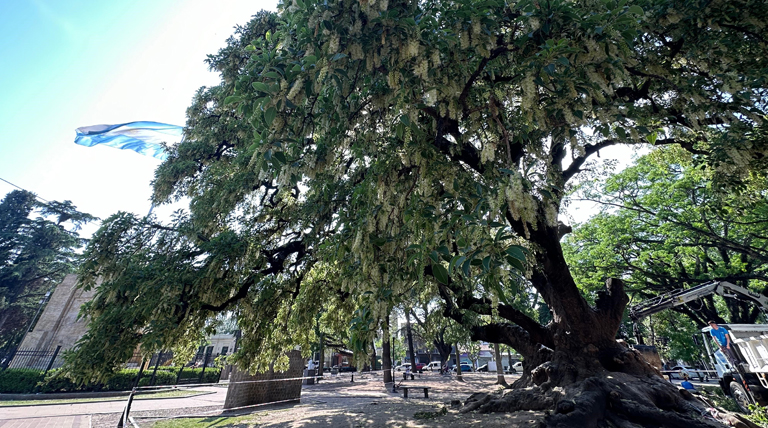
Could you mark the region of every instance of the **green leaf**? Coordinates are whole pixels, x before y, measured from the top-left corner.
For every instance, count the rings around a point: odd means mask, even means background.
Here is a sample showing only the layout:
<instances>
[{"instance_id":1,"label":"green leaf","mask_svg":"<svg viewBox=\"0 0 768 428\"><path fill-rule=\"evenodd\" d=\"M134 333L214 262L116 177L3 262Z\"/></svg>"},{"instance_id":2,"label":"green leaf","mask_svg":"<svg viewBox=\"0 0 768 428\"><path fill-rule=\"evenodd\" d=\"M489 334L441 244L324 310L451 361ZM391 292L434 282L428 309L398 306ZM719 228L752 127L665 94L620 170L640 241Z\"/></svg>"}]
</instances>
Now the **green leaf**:
<instances>
[{"instance_id":1,"label":"green leaf","mask_svg":"<svg viewBox=\"0 0 768 428\"><path fill-rule=\"evenodd\" d=\"M446 255L450 255L450 251L447 246L443 245L441 245L437 250L438 252L443 254Z\"/></svg>"},{"instance_id":2,"label":"green leaf","mask_svg":"<svg viewBox=\"0 0 768 428\"><path fill-rule=\"evenodd\" d=\"M410 118L407 116L409 115L401 115L400 118L400 122L406 126L409 126L410 124Z\"/></svg>"},{"instance_id":3,"label":"green leaf","mask_svg":"<svg viewBox=\"0 0 768 428\"><path fill-rule=\"evenodd\" d=\"M277 112L275 108L270 106L264 114L265 122L266 120L267 125L271 125L273 122L276 116Z\"/></svg>"},{"instance_id":4,"label":"green leaf","mask_svg":"<svg viewBox=\"0 0 768 428\"><path fill-rule=\"evenodd\" d=\"M510 256L507 256L507 262L519 271L524 272L525 268L520 260Z\"/></svg>"},{"instance_id":5,"label":"green leaf","mask_svg":"<svg viewBox=\"0 0 768 428\"><path fill-rule=\"evenodd\" d=\"M269 88L265 83L259 82L253 82L252 85L253 88L258 91L269 93L271 92Z\"/></svg>"},{"instance_id":6,"label":"green leaf","mask_svg":"<svg viewBox=\"0 0 768 428\"><path fill-rule=\"evenodd\" d=\"M653 145L657 141L658 135L656 132L652 132L654 133L649 134L646 136L646 140L651 144Z\"/></svg>"},{"instance_id":7,"label":"green leaf","mask_svg":"<svg viewBox=\"0 0 768 428\"><path fill-rule=\"evenodd\" d=\"M439 253L436 251L432 251L429 255L429 256L435 263L439 263L440 259Z\"/></svg>"},{"instance_id":8,"label":"green leaf","mask_svg":"<svg viewBox=\"0 0 768 428\"><path fill-rule=\"evenodd\" d=\"M638 15L643 15L644 13L643 9L639 6L638 5L634 5L629 7L628 12L631 13Z\"/></svg>"},{"instance_id":9,"label":"green leaf","mask_svg":"<svg viewBox=\"0 0 768 428\"><path fill-rule=\"evenodd\" d=\"M446 269L442 265L438 263L433 263L432 268L433 274L436 280L441 283L446 285L449 284L449 275Z\"/></svg>"},{"instance_id":10,"label":"green leaf","mask_svg":"<svg viewBox=\"0 0 768 428\"><path fill-rule=\"evenodd\" d=\"M486 272L490 270L490 266L491 258L490 256L486 256L482 261L482 263L483 267Z\"/></svg>"},{"instance_id":11,"label":"green leaf","mask_svg":"<svg viewBox=\"0 0 768 428\"><path fill-rule=\"evenodd\" d=\"M462 265L462 270L464 274L464 276L468 278L470 275L470 269L471 263L473 259L471 259L464 261L464 263Z\"/></svg>"},{"instance_id":12,"label":"green leaf","mask_svg":"<svg viewBox=\"0 0 768 428\"><path fill-rule=\"evenodd\" d=\"M387 240L388 239L379 237L380 238L377 238L371 239L371 243L379 247L383 246L387 241Z\"/></svg>"},{"instance_id":13,"label":"green leaf","mask_svg":"<svg viewBox=\"0 0 768 428\"><path fill-rule=\"evenodd\" d=\"M524 262L526 259L523 247L515 245L513 245L508 248L505 251L507 254L519 260Z\"/></svg>"},{"instance_id":14,"label":"green leaf","mask_svg":"<svg viewBox=\"0 0 768 428\"><path fill-rule=\"evenodd\" d=\"M347 55L343 53L336 53L331 59L331 61L337 61L343 58L347 57Z\"/></svg>"},{"instance_id":15,"label":"green leaf","mask_svg":"<svg viewBox=\"0 0 768 428\"><path fill-rule=\"evenodd\" d=\"M279 162L282 164L286 164L287 162L284 152L275 152L274 154L274 158Z\"/></svg>"},{"instance_id":16,"label":"green leaf","mask_svg":"<svg viewBox=\"0 0 768 428\"><path fill-rule=\"evenodd\" d=\"M449 273L452 273L455 268L456 265L460 265L464 261L466 260L466 257L461 255L456 255L458 256L454 256L450 262L449 267Z\"/></svg>"},{"instance_id":17,"label":"green leaf","mask_svg":"<svg viewBox=\"0 0 768 428\"><path fill-rule=\"evenodd\" d=\"M296 0L296 5L301 9L305 9L305 4L303 0Z\"/></svg>"},{"instance_id":18,"label":"green leaf","mask_svg":"<svg viewBox=\"0 0 768 428\"><path fill-rule=\"evenodd\" d=\"M242 100L242 98L241 96L233 95L234 96L229 96L225 98L224 103L224 105L227 105L238 102Z\"/></svg>"}]
</instances>

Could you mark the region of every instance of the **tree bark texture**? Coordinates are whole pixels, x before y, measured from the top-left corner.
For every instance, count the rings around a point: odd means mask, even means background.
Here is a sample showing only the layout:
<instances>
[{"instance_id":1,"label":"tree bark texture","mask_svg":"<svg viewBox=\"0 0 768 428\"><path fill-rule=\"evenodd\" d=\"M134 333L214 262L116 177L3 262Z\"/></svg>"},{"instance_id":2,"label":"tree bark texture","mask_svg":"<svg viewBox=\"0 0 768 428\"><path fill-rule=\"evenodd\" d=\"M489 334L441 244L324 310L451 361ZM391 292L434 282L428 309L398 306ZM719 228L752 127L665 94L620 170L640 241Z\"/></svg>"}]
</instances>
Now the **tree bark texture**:
<instances>
[{"instance_id":1,"label":"tree bark texture","mask_svg":"<svg viewBox=\"0 0 768 428\"><path fill-rule=\"evenodd\" d=\"M389 321L390 317L388 315L385 320L383 335L382 346L382 360L383 380L385 384L393 382L392 372L391 345L391 339L389 325Z\"/></svg>"},{"instance_id":2,"label":"tree bark texture","mask_svg":"<svg viewBox=\"0 0 768 428\"><path fill-rule=\"evenodd\" d=\"M507 386L507 383L504 376L504 371L500 349L500 346L497 342L493 344L494 350L494 357L496 361L497 384Z\"/></svg>"},{"instance_id":3,"label":"tree bark texture","mask_svg":"<svg viewBox=\"0 0 768 428\"><path fill-rule=\"evenodd\" d=\"M410 315L409 310L405 310L406 322L406 331L408 346L408 351L410 356L411 370L416 372L416 358L414 350L413 342L413 338L410 319Z\"/></svg>"}]
</instances>

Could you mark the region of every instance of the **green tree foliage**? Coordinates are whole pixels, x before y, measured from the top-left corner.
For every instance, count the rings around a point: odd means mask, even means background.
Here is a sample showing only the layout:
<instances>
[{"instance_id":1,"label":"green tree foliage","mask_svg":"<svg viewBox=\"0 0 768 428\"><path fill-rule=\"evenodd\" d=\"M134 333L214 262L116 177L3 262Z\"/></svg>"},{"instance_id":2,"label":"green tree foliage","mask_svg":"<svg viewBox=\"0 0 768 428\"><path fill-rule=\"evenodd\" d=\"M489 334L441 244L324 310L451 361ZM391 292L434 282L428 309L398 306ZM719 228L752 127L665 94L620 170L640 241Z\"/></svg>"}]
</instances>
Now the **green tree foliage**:
<instances>
[{"instance_id":1,"label":"green tree foliage","mask_svg":"<svg viewBox=\"0 0 768 428\"><path fill-rule=\"evenodd\" d=\"M759 293L768 294L768 201L765 197L767 189L763 180L747 180L741 192L720 192L716 184L717 171L697 164L689 152L670 148L656 151L639 159L634 165L585 192L588 199L602 203L606 208L602 213L576 229L566 240L565 251L574 275L582 286L596 291L607 277L623 277L638 300L666 292L700 284L709 280L724 280L750 288ZM701 328L711 319L740 323L754 323L761 311L752 303L729 298L718 304L719 297L710 296L672 309L686 315Z\"/></svg>"},{"instance_id":2,"label":"green tree foliage","mask_svg":"<svg viewBox=\"0 0 768 428\"><path fill-rule=\"evenodd\" d=\"M607 369L639 374L647 371L614 341L626 300L621 281L613 281L591 304L581 294L564 258L559 238L569 229L558 224L558 212L571 181L600 149L617 144L681 145L735 178L764 162L766 145L761 133L766 112L764 27L768 8L763 1L730 2L712 6L691 1L427 1L338 1L292 0L280 4L278 14L260 13L208 62L223 77L220 85L199 90L189 111L185 140L156 171L154 200L158 203L189 196L190 212L166 227L122 213L108 219L88 250L82 285L92 287L100 276L104 281L87 312L93 320L77 356L89 352L92 372L111 370L140 342L150 349L180 338L220 310L234 310L243 333L240 362L258 370L297 344L310 348L314 315L324 310L326 325L350 331L350 346L362 350L379 324L412 290L432 284L445 305L445 314L471 328L472 338L513 345L532 364L550 363L535 382L549 387ZM516 306L534 288L551 312L553 320L544 326Z\"/></svg>"},{"instance_id":3,"label":"green tree foliage","mask_svg":"<svg viewBox=\"0 0 768 428\"><path fill-rule=\"evenodd\" d=\"M42 203L31 192L15 190L7 194L0 202L0 349L17 346L22 339L46 294L68 274L72 272L78 260L77 249L82 247L85 242L77 233L81 226L95 218L79 211L68 201Z\"/></svg>"}]
</instances>

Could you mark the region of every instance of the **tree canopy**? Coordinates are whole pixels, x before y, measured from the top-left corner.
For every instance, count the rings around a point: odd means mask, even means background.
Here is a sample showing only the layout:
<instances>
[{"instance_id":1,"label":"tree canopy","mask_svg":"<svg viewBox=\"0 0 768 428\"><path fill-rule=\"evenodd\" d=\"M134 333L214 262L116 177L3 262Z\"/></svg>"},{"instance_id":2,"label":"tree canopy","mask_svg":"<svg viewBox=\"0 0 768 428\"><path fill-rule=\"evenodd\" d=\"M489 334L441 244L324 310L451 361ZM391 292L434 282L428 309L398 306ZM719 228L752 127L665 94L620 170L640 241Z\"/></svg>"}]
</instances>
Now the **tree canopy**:
<instances>
[{"instance_id":1,"label":"tree canopy","mask_svg":"<svg viewBox=\"0 0 768 428\"><path fill-rule=\"evenodd\" d=\"M70 201L60 202L41 202L32 192L13 190L0 201L0 349L18 346L27 330L31 325L45 295L69 273L73 272L78 260L77 250L85 244L85 240L79 237L78 231L82 224L95 220L93 216L77 211Z\"/></svg>"},{"instance_id":2,"label":"tree canopy","mask_svg":"<svg viewBox=\"0 0 768 428\"><path fill-rule=\"evenodd\" d=\"M219 311L234 310L244 337L236 357L245 368L261 369L297 344L304 346L316 340L310 328L319 312L327 328L348 331L351 347L365 349L381 320L414 288L430 289L443 300L446 316L471 327L472 337L514 346L533 370L523 380L555 395L555 385L571 385L597 372L616 371L639 376L650 372L614 340L627 299L621 280L611 280L592 302L582 295L565 260L559 240L570 228L558 223L558 213L571 184L599 150L616 144L678 145L719 170L729 185L741 183L765 163L766 65L764 26L768 19L768 6L762 1L703 3L691 1L410 1L335 1L293 0L281 3L277 14L260 13L229 40L228 46L207 61L223 77L220 85L199 90L189 110L185 138L156 171L154 200L158 203L189 196L191 209L168 226L120 212L106 221L87 250L82 285L92 288L103 277L95 299L86 309L92 325L77 354L94 364L69 370L80 377L113 369L139 342L147 351L181 339ZM546 325L528 308L541 300L552 313ZM579 418L579 412L554 418Z\"/></svg>"},{"instance_id":3,"label":"tree canopy","mask_svg":"<svg viewBox=\"0 0 768 428\"><path fill-rule=\"evenodd\" d=\"M586 198L604 204L604 212L577 228L566 239L566 254L575 277L584 288L597 290L607 277L623 277L639 300L663 293L697 285L710 280L724 280L750 288L759 293L768 293L768 201L765 197L767 189L763 180L748 182L740 192L722 192L716 187L715 171L695 164L690 153L670 148L656 151L639 159L635 164L596 187L583 190ZM701 328L712 318L721 322L754 323L761 311L751 303L729 298L718 309L714 295L674 309L685 314Z\"/></svg>"}]
</instances>

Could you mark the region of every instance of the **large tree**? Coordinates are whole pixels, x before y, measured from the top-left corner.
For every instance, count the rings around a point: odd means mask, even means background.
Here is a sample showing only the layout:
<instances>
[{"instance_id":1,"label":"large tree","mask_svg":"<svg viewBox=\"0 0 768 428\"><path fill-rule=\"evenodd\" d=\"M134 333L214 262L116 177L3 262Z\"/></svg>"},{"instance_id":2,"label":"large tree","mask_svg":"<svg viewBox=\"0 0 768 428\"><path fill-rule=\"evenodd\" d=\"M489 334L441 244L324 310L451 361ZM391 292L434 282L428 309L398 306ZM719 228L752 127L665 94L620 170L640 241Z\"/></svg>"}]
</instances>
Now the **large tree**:
<instances>
[{"instance_id":1,"label":"large tree","mask_svg":"<svg viewBox=\"0 0 768 428\"><path fill-rule=\"evenodd\" d=\"M69 202L45 202L38 199L32 192L13 190L0 201L0 350L18 346L45 302L47 293L69 273L73 272L78 259L77 251L86 241L78 236L79 227L95 218L80 212Z\"/></svg>"},{"instance_id":2,"label":"large tree","mask_svg":"<svg viewBox=\"0 0 768 428\"><path fill-rule=\"evenodd\" d=\"M181 339L218 311L235 309L243 334L240 363L259 370L297 344L311 346L314 314L330 304L333 321L350 329L350 345L363 350L377 325L412 288L435 284L449 317L471 326L473 339L511 345L523 355L527 369L517 386L530 385L534 391L518 391L484 403L482 410L553 409L547 423L628 423L700 426L685 415L690 406L636 354L616 343L615 337L627 300L621 280L609 280L591 304L582 294L567 265L559 240L568 228L558 223L558 214L569 185L600 149L617 144L681 145L734 179L765 162L766 47L763 28L768 19L768 6L762 1L722 2L716 5L691 1L421 1L333 1L295 0L281 4L276 15L260 14L208 62L223 75L221 85L200 90L188 112L186 138L157 170L154 197L157 203L189 196L190 213L165 226L122 213L107 220L88 249L82 284L91 288L99 275L105 280L87 310L92 325L76 355L90 363L70 366L70 373L84 378L114 368L139 342L147 350ZM547 324L519 309L518 300L532 301L525 291L534 290L552 314ZM660 417L657 404L670 411Z\"/></svg>"}]
</instances>

